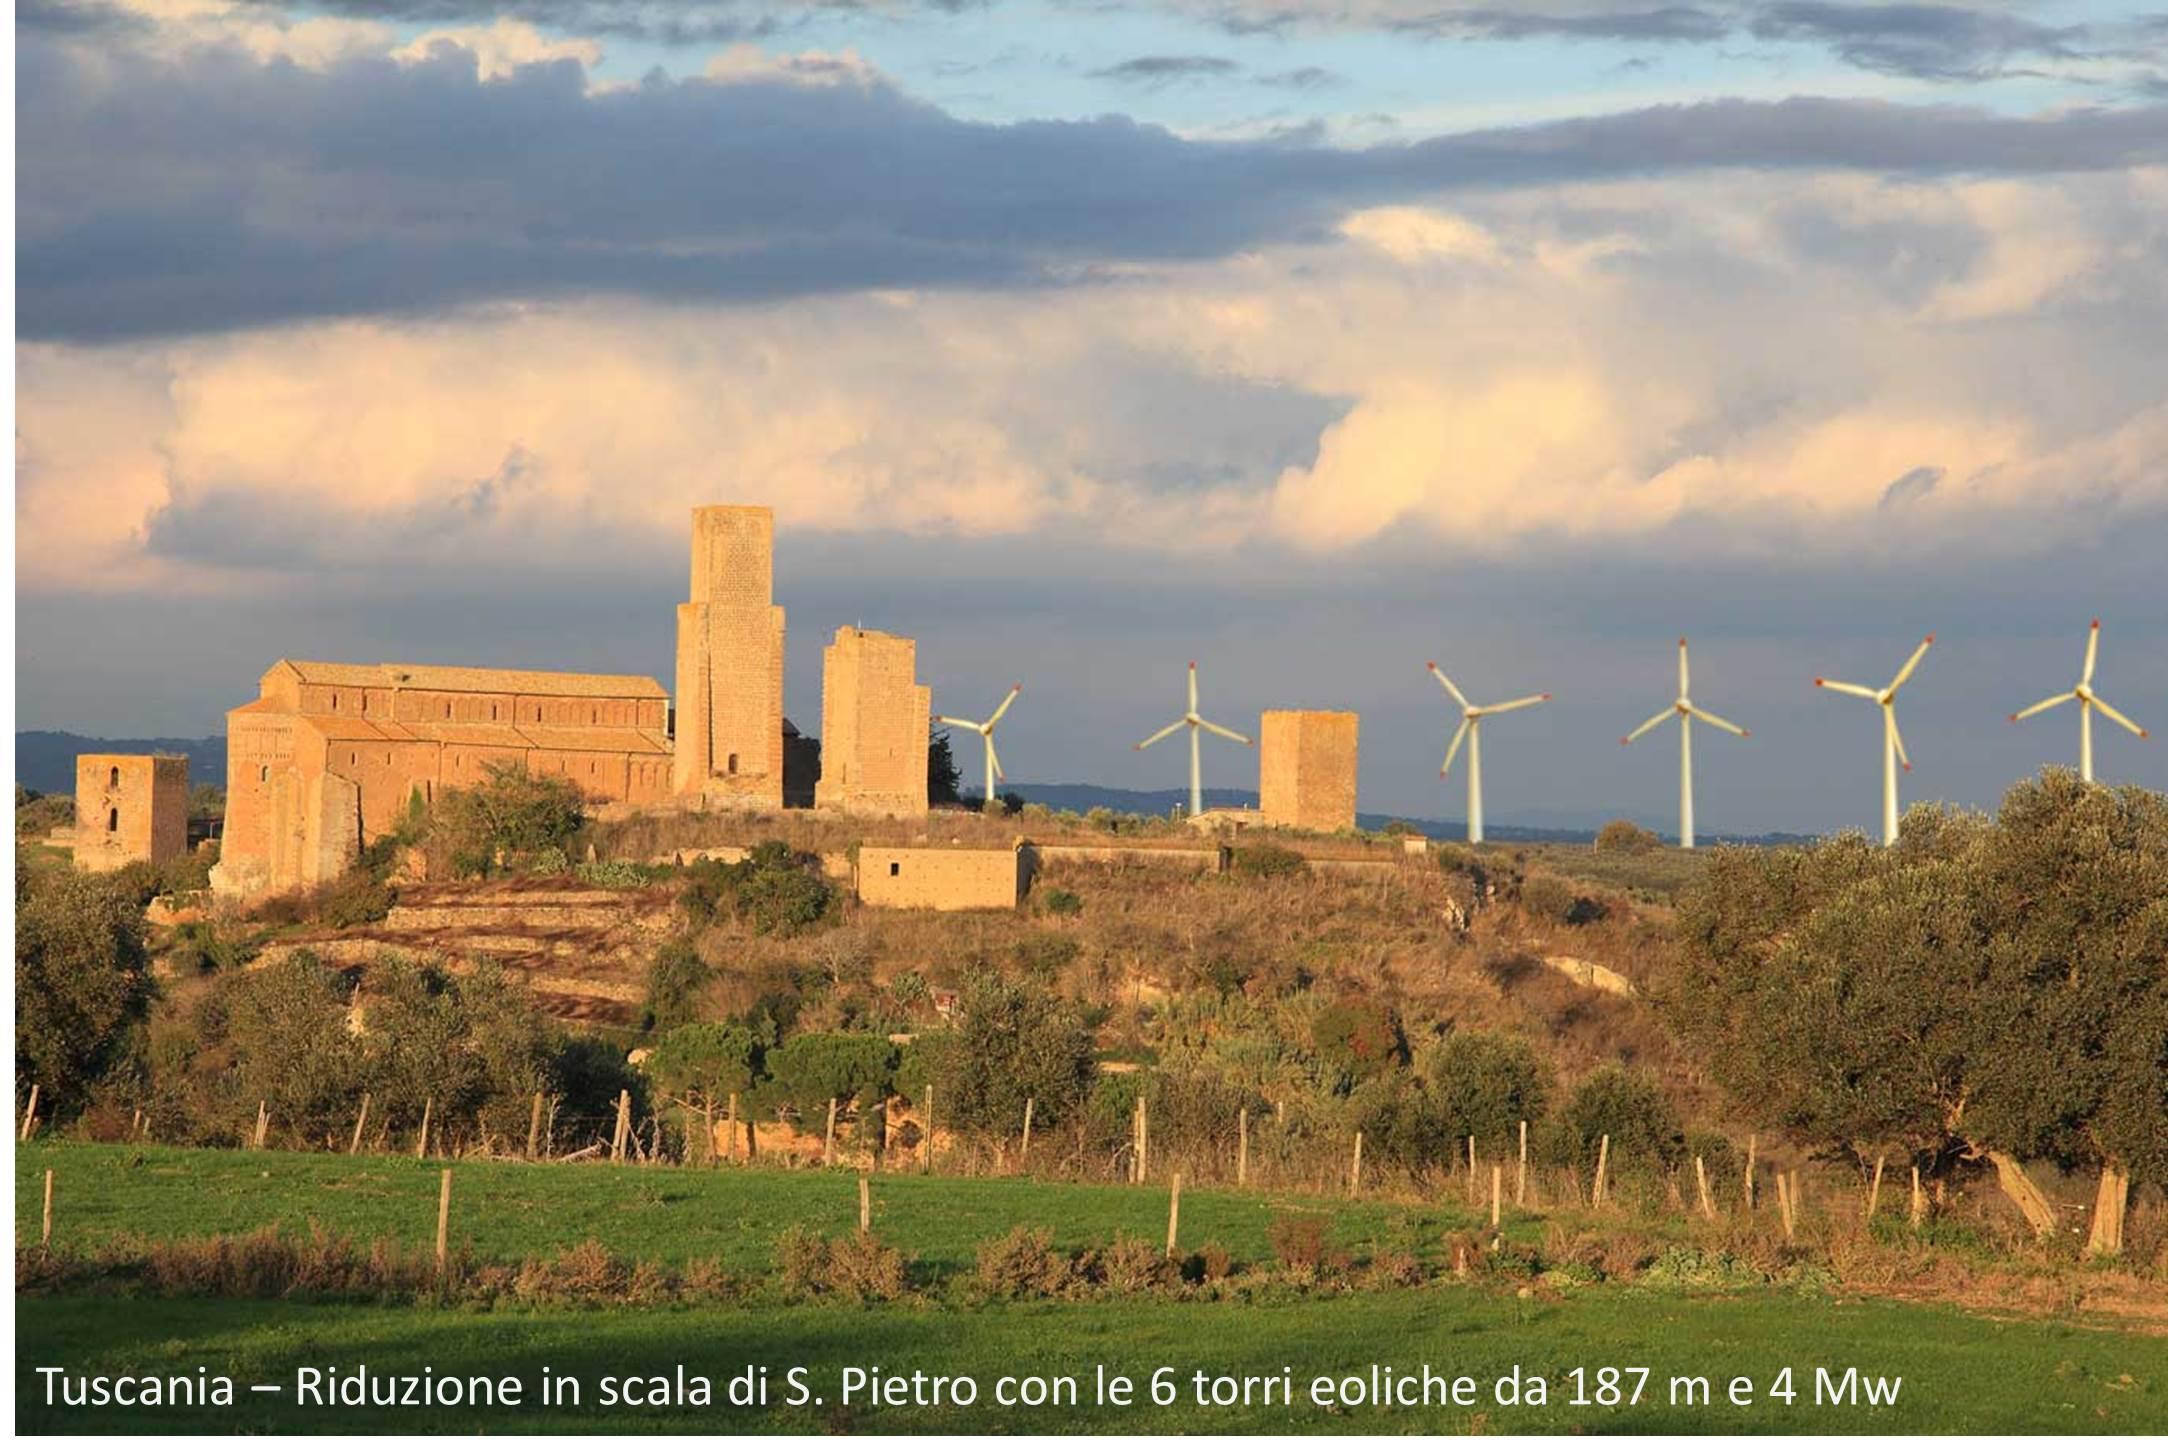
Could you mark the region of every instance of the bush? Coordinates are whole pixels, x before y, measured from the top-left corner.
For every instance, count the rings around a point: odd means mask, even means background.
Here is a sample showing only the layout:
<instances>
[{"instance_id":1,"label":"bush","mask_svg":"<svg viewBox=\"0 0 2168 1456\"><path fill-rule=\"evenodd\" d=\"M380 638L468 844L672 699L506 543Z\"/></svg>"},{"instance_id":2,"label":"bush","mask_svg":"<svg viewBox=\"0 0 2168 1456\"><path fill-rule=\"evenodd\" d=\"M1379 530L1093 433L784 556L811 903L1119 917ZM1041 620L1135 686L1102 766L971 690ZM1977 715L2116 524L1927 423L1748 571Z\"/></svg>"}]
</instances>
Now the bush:
<instances>
[{"instance_id":1,"label":"bush","mask_svg":"<svg viewBox=\"0 0 2168 1456\"><path fill-rule=\"evenodd\" d=\"M726 914L747 921L760 935L791 936L825 919L836 898L813 856L794 854L783 841L768 841L756 846L745 859L733 864L705 859L685 867L684 875L690 882L678 901L697 931Z\"/></svg>"},{"instance_id":2,"label":"bush","mask_svg":"<svg viewBox=\"0 0 2168 1456\"><path fill-rule=\"evenodd\" d=\"M1597 850L1612 853L1643 854L1658 848L1662 842L1659 835L1625 819L1615 819L1604 824L1596 834L1594 843Z\"/></svg>"},{"instance_id":3,"label":"bush","mask_svg":"<svg viewBox=\"0 0 2168 1456\"><path fill-rule=\"evenodd\" d=\"M1036 1123L1043 1129L1061 1125L1085 1102L1097 1071L1092 1037L1079 1008L1040 989L980 975L963 988L949 1030L915 1040L908 1055L911 1069L898 1079L911 1093L929 1082L937 1086L941 1126L1006 1134L1019 1125L1026 1099L1033 1100Z\"/></svg>"},{"instance_id":4,"label":"bush","mask_svg":"<svg viewBox=\"0 0 2168 1456\"><path fill-rule=\"evenodd\" d=\"M663 1030L701 1020L705 1002L704 992L720 973L702 958L690 940L680 938L666 942L657 949L648 969L647 996L642 1012L649 1028Z\"/></svg>"},{"instance_id":5,"label":"bush","mask_svg":"<svg viewBox=\"0 0 2168 1456\"><path fill-rule=\"evenodd\" d=\"M1291 1273L1310 1278L1344 1271L1350 1264L1349 1256L1330 1242L1328 1221L1321 1217L1282 1215L1268 1227L1268 1241L1277 1262Z\"/></svg>"},{"instance_id":6,"label":"bush","mask_svg":"<svg viewBox=\"0 0 2168 1456\"><path fill-rule=\"evenodd\" d=\"M554 849L562 853L567 842L584 821L583 798L577 786L563 778L534 774L522 763L493 762L486 765L484 782L468 789L446 788L427 815L427 833L432 850L447 858L456 874L487 875L500 860L524 861Z\"/></svg>"},{"instance_id":7,"label":"bush","mask_svg":"<svg viewBox=\"0 0 2168 1456\"><path fill-rule=\"evenodd\" d=\"M1551 1076L1530 1045L1517 1037L1477 1032L1457 1032L1423 1050L1415 1066L1423 1092L1420 1106L1428 1124L1424 1162L1451 1166L1471 1135L1492 1156L1517 1143L1520 1123L1539 1125L1550 1103Z\"/></svg>"},{"instance_id":8,"label":"bush","mask_svg":"<svg viewBox=\"0 0 2168 1456\"><path fill-rule=\"evenodd\" d=\"M611 860L592 863L581 863L572 870L576 877L585 884L599 888L624 890L644 887L660 877L660 871L629 861Z\"/></svg>"},{"instance_id":9,"label":"bush","mask_svg":"<svg viewBox=\"0 0 2168 1456\"><path fill-rule=\"evenodd\" d=\"M1110 1291L1125 1294L1143 1293L1171 1287L1180 1281L1180 1264L1149 1239L1120 1235L1099 1254L1096 1262L1100 1282Z\"/></svg>"},{"instance_id":10,"label":"bush","mask_svg":"<svg viewBox=\"0 0 2168 1456\"><path fill-rule=\"evenodd\" d=\"M1308 867L1304 856L1295 850L1273 845L1238 846L1232 853L1231 869L1234 874L1252 878L1281 878L1306 872Z\"/></svg>"},{"instance_id":11,"label":"bush","mask_svg":"<svg viewBox=\"0 0 2168 1456\"><path fill-rule=\"evenodd\" d=\"M16 1071L21 1085L41 1084L46 1108L56 1110L80 1105L91 1084L138 1061L142 1031L155 993L144 942L145 928L140 905L105 878L66 873L18 881L16 934Z\"/></svg>"},{"instance_id":12,"label":"bush","mask_svg":"<svg viewBox=\"0 0 2168 1456\"><path fill-rule=\"evenodd\" d=\"M981 1242L976 1252L975 1282L979 1292L996 1297L1057 1297L1070 1291L1079 1280L1074 1259L1054 1247L1050 1230L1017 1226L1006 1234Z\"/></svg>"},{"instance_id":13,"label":"bush","mask_svg":"<svg viewBox=\"0 0 2168 1456\"><path fill-rule=\"evenodd\" d=\"M1043 909L1048 915L1069 916L1077 914L1083 909L1083 901L1079 895L1070 890L1057 888L1046 891L1042 898Z\"/></svg>"},{"instance_id":14,"label":"bush","mask_svg":"<svg viewBox=\"0 0 2168 1456\"><path fill-rule=\"evenodd\" d=\"M775 1265L779 1284L787 1295L800 1297L836 1294L863 1302L898 1299L908 1290L903 1256L867 1231L828 1240L794 1225L779 1236L775 1250Z\"/></svg>"},{"instance_id":15,"label":"bush","mask_svg":"<svg viewBox=\"0 0 2168 1456\"><path fill-rule=\"evenodd\" d=\"M1551 873L1538 872L1530 875L1523 884L1520 897L1524 910L1534 918L1564 922L1571 915L1579 897L1572 883Z\"/></svg>"},{"instance_id":16,"label":"bush","mask_svg":"<svg viewBox=\"0 0 2168 1456\"><path fill-rule=\"evenodd\" d=\"M1592 1167L1603 1136L1609 1134L1609 1167L1613 1170L1636 1166L1665 1173L1678 1168L1687 1144L1667 1095L1651 1077L1613 1064L1592 1072L1576 1089L1562 1114L1567 1150L1577 1163Z\"/></svg>"}]
</instances>

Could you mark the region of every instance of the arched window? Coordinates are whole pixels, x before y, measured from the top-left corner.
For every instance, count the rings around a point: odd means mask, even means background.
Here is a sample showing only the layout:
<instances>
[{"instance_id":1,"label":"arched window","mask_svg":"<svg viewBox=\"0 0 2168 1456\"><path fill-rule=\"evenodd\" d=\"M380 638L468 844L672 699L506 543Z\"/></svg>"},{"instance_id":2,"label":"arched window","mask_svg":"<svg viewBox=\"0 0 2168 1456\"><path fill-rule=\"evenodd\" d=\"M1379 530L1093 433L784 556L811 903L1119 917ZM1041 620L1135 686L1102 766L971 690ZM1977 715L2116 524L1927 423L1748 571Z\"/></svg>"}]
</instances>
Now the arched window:
<instances>
[{"instance_id":1,"label":"arched window","mask_svg":"<svg viewBox=\"0 0 2168 1456\"><path fill-rule=\"evenodd\" d=\"M268 783L269 767L267 763L259 766L259 783Z\"/></svg>"},{"instance_id":2,"label":"arched window","mask_svg":"<svg viewBox=\"0 0 2168 1456\"><path fill-rule=\"evenodd\" d=\"M118 808L113 808L108 810L107 827L107 832L117 832L118 826Z\"/></svg>"},{"instance_id":3,"label":"arched window","mask_svg":"<svg viewBox=\"0 0 2168 1456\"><path fill-rule=\"evenodd\" d=\"M738 756L735 752L727 755L727 774L735 776L738 772Z\"/></svg>"},{"instance_id":4,"label":"arched window","mask_svg":"<svg viewBox=\"0 0 2168 1456\"><path fill-rule=\"evenodd\" d=\"M117 790L120 786L120 770L117 765L110 767L109 773L108 788Z\"/></svg>"}]
</instances>

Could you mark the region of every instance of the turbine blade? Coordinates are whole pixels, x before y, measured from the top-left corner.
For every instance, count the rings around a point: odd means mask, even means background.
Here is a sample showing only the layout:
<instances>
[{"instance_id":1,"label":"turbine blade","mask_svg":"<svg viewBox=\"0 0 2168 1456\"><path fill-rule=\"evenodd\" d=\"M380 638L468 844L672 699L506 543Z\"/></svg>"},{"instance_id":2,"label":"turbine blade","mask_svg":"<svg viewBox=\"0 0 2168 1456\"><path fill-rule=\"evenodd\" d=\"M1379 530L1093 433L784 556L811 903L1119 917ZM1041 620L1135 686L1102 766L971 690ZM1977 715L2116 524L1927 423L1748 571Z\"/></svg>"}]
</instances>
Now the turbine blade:
<instances>
[{"instance_id":1,"label":"turbine blade","mask_svg":"<svg viewBox=\"0 0 2168 1456\"><path fill-rule=\"evenodd\" d=\"M1199 719L1196 726L1227 739L1240 743L1248 744L1253 741L1247 736L1206 720Z\"/></svg>"},{"instance_id":2,"label":"turbine blade","mask_svg":"<svg viewBox=\"0 0 2168 1456\"><path fill-rule=\"evenodd\" d=\"M986 725L968 720L941 715L936 715L935 721L948 726L960 728L972 731L983 731Z\"/></svg>"},{"instance_id":3,"label":"turbine blade","mask_svg":"<svg viewBox=\"0 0 2168 1456\"><path fill-rule=\"evenodd\" d=\"M1463 718L1451 741L1440 772L1441 779L1448 775L1463 742L1470 730L1472 720Z\"/></svg>"},{"instance_id":4,"label":"turbine blade","mask_svg":"<svg viewBox=\"0 0 2168 1456\"><path fill-rule=\"evenodd\" d=\"M1743 738L1750 736L1749 730L1697 706L1690 709L1692 716L1718 729L1732 733Z\"/></svg>"},{"instance_id":5,"label":"turbine blade","mask_svg":"<svg viewBox=\"0 0 2168 1456\"><path fill-rule=\"evenodd\" d=\"M1516 699L1493 705L1482 707L1479 711L1486 715L1508 712L1539 704L1550 700L1551 695L1546 693Z\"/></svg>"},{"instance_id":6,"label":"turbine blade","mask_svg":"<svg viewBox=\"0 0 2168 1456\"><path fill-rule=\"evenodd\" d=\"M1676 712L1675 708L1667 708L1660 711L1620 740L1622 744L1629 744L1672 717Z\"/></svg>"},{"instance_id":7,"label":"turbine blade","mask_svg":"<svg viewBox=\"0 0 2168 1456\"><path fill-rule=\"evenodd\" d=\"M2073 691L2056 695L2040 701L2010 716L2010 721L2016 722L2063 703L2075 700L2077 694Z\"/></svg>"},{"instance_id":8,"label":"turbine blade","mask_svg":"<svg viewBox=\"0 0 2168 1456\"><path fill-rule=\"evenodd\" d=\"M1008 694L994 712L985 722L985 727L989 729L999 722L1021 691L1021 683L1014 685Z\"/></svg>"},{"instance_id":9,"label":"turbine blade","mask_svg":"<svg viewBox=\"0 0 2168 1456\"><path fill-rule=\"evenodd\" d=\"M1922 641L1891 682L1887 690L1893 692L1902 686L1913 674L1922 659L1935 640L1934 634L1929 634Z\"/></svg>"},{"instance_id":10,"label":"turbine blade","mask_svg":"<svg viewBox=\"0 0 2168 1456\"><path fill-rule=\"evenodd\" d=\"M1186 720L1177 720L1134 746L1138 749L1146 748L1164 739L1181 729L1187 726Z\"/></svg>"},{"instance_id":11,"label":"turbine blade","mask_svg":"<svg viewBox=\"0 0 2168 1456\"><path fill-rule=\"evenodd\" d=\"M2113 721L2139 737L2146 738L2150 736L2148 731L2144 729L2110 705L2106 701L2095 695L2092 699L2092 705Z\"/></svg>"},{"instance_id":12,"label":"turbine blade","mask_svg":"<svg viewBox=\"0 0 2168 1456\"><path fill-rule=\"evenodd\" d=\"M2081 682L2090 688L2096 664L2100 632L2100 620L2095 618L2091 621Z\"/></svg>"},{"instance_id":13,"label":"turbine blade","mask_svg":"<svg viewBox=\"0 0 2168 1456\"><path fill-rule=\"evenodd\" d=\"M1434 661L1428 665L1431 672L1460 706L1464 709L1473 706L1457 687L1442 671Z\"/></svg>"},{"instance_id":14,"label":"turbine blade","mask_svg":"<svg viewBox=\"0 0 2168 1456\"><path fill-rule=\"evenodd\" d=\"M1912 769L1912 764L1906 751L1898 725L1893 705L1885 704L1884 709L1890 733L1895 745L1899 762L1908 773Z\"/></svg>"},{"instance_id":15,"label":"turbine blade","mask_svg":"<svg viewBox=\"0 0 2168 1456\"><path fill-rule=\"evenodd\" d=\"M1195 660L1191 660L1188 667L1188 698L1189 712L1195 715L1198 705L1197 666Z\"/></svg>"},{"instance_id":16,"label":"turbine blade","mask_svg":"<svg viewBox=\"0 0 2168 1456\"><path fill-rule=\"evenodd\" d=\"M1006 777L997 753L994 749L990 736L988 742L988 755L997 781L1005 781Z\"/></svg>"},{"instance_id":17,"label":"turbine blade","mask_svg":"<svg viewBox=\"0 0 2168 1456\"><path fill-rule=\"evenodd\" d=\"M1878 699L1879 695L1874 690L1860 685L1816 678L1815 685L1845 694L1872 700Z\"/></svg>"},{"instance_id":18,"label":"turbine blade","mask_svg":"<svg viewBox=\"0 0 2168 1456\"><path fill-rule=\"evenodd\" d=\"M1685 698L1690 696L1689 685L1690 681L1688 660L1687 639L1682 636L1679 641L1679 697Z\"/></svg>"}]
</instances>

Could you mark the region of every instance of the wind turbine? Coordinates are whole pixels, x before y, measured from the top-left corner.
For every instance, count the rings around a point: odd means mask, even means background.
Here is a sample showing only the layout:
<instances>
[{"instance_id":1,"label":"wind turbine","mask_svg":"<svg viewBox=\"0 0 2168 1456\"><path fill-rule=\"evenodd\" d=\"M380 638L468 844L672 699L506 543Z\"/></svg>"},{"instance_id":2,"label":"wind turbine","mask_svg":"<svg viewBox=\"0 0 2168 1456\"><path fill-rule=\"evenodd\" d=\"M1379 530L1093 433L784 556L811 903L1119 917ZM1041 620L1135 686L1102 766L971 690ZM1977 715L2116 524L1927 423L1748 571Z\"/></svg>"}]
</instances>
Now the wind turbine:
<instances>
[{"instance_id":1,"label":"wind turbine","mask_svg":"<svg viewBox=\"0 0 2168 1456\"><path fill-rule=\"evenodd\" d=\"M1021 691L1021 683L1017 683L990 716L983 723L938 715L935 721L950 726L977 732L984 741L986 765L986 803L992 804L996 796L997 781L1003 777L994 742L994 728Z\"/></svg>"},{"instance_id":2,"label":"wind turbine","mask_svg":"<svg viewBox=\"0 0 2168 1456\"><path fill-rule=\"evenodd\" d=\"M2080 704L2080 774L2083 782L2093 783L2092 754L2092 712L2097 709L2113 721L2141 738L2149 738L2150 734L2094 693L2091 686L2097 658L2101 623L2097 617L2091 623L2081 679L2073 690L2045 699L2010 716L2013 723L2073 699Z\"/></svg>"},{"instance_id":3,"label":"wind turbine","mask_svg":"<svg viewBox=\"0 0 2168 1456\"><path fill-rule=\"evenodd\" d=\"M1249 737L1204 719L1198 711L1197 665L1193 659L1188 666L1188 710L1183 716L1134 746L1138 750L1144 749L1187 726L1190 732L1191 814L1195 816L1203 813L1200 738L1200 729L1239 743L1249 744L1253 741Z\"/></svg>"},{"instance_id":4,"label":"wind turbine","mask_svg":"<svg viewBox=\"0 0 2168 1456\"><path fill-rule=\"evenodd\" d=\"M1691 743L1691 723L1697 718L1710 725L1743 738L1750 737L1749 731L1697 706L1690 700L1687 639L1681 637L1678 646L1679 684L1677 697L1672 705L1656 714L1621 740L1622 745L1628 744L1652 730L1669 717L1676 715L1680 728L1680 821L1679 841L1682 848L1694 848L1694 830Z\"/></svg>"},{"instance_id":5,"label":"wind turbine","mask_svg":"<svg viewBox=\"0 0 2168 1456\"><path fill-rule=\"evenodd\" d=\"M1451 742L1440 772L1441 779L1447 775L1464 739L1468 746L1468 843L1475 844L1483 841L1483 818L1480 761L1480 722L1486 716L1507 712L1549 701L1552 694L1544 693L1484 706L1473 705L1433 661L1428 668L1462 709L1462 721Z\"/></svg>"},{"instance_id":6,"label":"wind turbine","mask_svg":"<svg viewBox=\"0 0 2168 1456\"><path fill-rule=\"evenodd\" d=\"M1908 773L1911 768L1896 721L1894 702L1897 692L1911 676L1936 638L1931 632L1922 641L1888 685L1879 691L1864 686L1815 678L1816 686L1874 701L1881 706L1884 722L1883 810L1883 844L1894 845L1898 836L1898 809L1897 766L1901 762Z\"/></svg>"}]
</instances>

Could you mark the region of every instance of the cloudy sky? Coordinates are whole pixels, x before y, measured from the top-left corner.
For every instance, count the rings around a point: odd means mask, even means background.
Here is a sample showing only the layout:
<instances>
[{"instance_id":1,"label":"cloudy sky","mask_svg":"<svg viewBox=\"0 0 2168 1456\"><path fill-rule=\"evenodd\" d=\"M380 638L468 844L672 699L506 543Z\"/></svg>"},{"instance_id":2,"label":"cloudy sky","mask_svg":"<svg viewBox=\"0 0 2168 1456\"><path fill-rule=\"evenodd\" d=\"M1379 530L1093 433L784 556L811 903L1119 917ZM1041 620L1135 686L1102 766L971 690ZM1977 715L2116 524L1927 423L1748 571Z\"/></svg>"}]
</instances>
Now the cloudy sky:
<instances>
[{"instance_id":1,"label":"cloudy sky","mask_svg":"<svg viewBox=\"0 0 2168 1456\"><path fill-rule=\"evenodd\" d=\"M1616 743L1669 697L1673 639L1694 638L1697 698L1756 734L1698 745L1703 828L1823 830L1875 818L1879 732L1871 707L1812 689L1814 675L1882 681L1925 631L1941 637L1903 701L1912 796L1990 803L2009 780L2075 754L2075 719L2004 720L2077 676L2087 618L2108 620L2098 685L2124 711L2168 736L2168 13L2104 3L1841 4L1790 0L1560 0L1457 8L1430 0L330 0L24 0L17 6L18 726L206 735L279 655L648 671L668 681L688 507L707 500L773 503L791 641L788 711L819 723L819 643L848 621L917 635L937 710L969 715L1024 678L1002 751L1016 777L1158 787L1183 777L1180 748L1128 749L1179 709L1183 662L1202 659L1207 713L1239 725L1272 705L1361 711L1364 808L1457 817L1462 790L1436 778L1450 715L1422 664L1435 657L1477 698L1557 694L1488 734L1485 786L1494 823L1675 815L1671 742ZM2101 729L2102 773L2168 789L2168 744ZM1255 759L1215 742L1209 781L1254 786Z\"/></svg>"}]
</instances>

